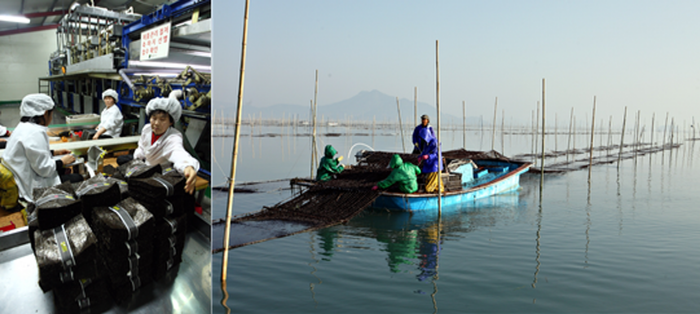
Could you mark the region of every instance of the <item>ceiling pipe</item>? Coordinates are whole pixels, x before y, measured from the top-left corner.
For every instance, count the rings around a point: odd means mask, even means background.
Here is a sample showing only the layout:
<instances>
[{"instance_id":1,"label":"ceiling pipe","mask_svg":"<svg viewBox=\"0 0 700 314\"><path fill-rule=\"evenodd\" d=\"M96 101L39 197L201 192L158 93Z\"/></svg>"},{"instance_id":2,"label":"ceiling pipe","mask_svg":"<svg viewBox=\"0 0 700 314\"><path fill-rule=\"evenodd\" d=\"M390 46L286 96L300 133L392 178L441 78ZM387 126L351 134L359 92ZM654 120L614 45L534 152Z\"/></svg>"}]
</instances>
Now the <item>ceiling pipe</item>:
<instances>
[{"instance_id":1,"label":"ceiling pipe","mask_svg":"<svg viewBox=\"0 0 700 314\"><path fill-rule=\"evenodd\" d=\"M22 28L10 30L2 31L0 31L0 37L4 36L20 34L24 33L40 31L54 29L58 28L59 24L50 24L52 25L47 25L32 27Z\"/></svg>"},{"instance_id":2,"label":"ceiling pipe","mask_svg":"<svg viewBox=\"0 0 700 314\"><path fill-rule=\"evenodd\" d=\"M48 12L40 12L25 14L23 14L24 17L31 18L45 17L52 16L63 15L68 13L68 11L50 11Z\"/></svg>"}]
</instances>

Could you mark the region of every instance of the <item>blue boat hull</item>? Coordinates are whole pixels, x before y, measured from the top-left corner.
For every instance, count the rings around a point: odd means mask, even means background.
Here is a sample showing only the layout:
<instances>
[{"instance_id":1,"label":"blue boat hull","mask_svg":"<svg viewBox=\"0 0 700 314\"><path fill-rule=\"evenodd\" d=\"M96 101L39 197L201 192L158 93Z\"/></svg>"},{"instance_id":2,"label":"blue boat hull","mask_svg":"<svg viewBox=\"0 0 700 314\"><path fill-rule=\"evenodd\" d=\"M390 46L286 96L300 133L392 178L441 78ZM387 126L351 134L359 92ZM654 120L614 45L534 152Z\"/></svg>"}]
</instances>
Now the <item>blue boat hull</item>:
<instances>
[{"instance_id":1,"label":"blue boat hull","mask_svg":"<svg viewBox=\"0 0 700 314\"><path fill-rule=\"evenodd\" d=\"M459 191L448 191L443 193L441 203L443 209L455 208L459 208L458 205L499 194L516 190L520 187L519 183L520 175L528 171L531 163L509 163L493 161L481 161L476 164L483 165L508 167L508 172L497 176L491 180L479 184ZM419 193L407 194L391 192L383 192L370 207L395 211L406 211L410 212L425 211L437 211L438 207L438 196L434 193Z\"/></svg>"}]
</instances>

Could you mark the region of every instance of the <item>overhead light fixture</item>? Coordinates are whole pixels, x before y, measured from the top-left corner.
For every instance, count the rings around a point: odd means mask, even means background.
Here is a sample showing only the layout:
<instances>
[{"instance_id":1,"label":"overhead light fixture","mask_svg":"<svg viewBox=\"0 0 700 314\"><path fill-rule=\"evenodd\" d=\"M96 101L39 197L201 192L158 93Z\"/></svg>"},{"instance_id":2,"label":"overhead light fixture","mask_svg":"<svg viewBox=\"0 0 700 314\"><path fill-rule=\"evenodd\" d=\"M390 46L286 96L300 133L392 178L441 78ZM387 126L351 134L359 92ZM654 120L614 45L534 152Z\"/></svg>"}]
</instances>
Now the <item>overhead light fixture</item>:
<instances>
[{"instance_id":1,"label":"overhead light fixture","mask_svg":"<svg viewBox=\"0 0 700 314\"><path fill-rule=\"evenodd\" d=\"M30 19L27 18L23 16L22 16L1 15L0 16L0 21L1 21L26 24L30 23Z\"/></svg>"},{"instance_id":2,"label":"overhead light fixture","mask_svg":"<svg viewBox=\"0 0 700 314\"><path fill-rule=\"evenodd\" d=\"M157 68L180 69L185 69L188 65L197 70L207 71L211 71L211 66L180 63L165 62L149 61L145 61L131 60L129 62L129 66L140 67Z\"/></svg>"}]
</instances>

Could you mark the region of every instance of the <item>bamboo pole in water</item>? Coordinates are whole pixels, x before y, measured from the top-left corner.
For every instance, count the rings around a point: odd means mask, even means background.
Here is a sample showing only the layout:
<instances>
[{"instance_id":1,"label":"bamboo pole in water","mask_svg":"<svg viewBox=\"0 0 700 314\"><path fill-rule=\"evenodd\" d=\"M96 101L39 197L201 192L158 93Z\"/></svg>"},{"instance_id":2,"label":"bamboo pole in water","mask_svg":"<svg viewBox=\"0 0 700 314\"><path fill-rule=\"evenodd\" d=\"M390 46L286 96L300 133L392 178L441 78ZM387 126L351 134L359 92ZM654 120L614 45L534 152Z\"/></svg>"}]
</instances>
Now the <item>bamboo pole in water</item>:
<instances>
[{"instance_id":1,"label":"bamboo pole in water","mask_svg":"<svg viewBox=\"0 0 700 314\"><path fill-rule=\"evenodd\" d=\"M494 114L492 130L492 141L491 150L494 150L495 138L496 123L497 113L497 109L498 99L496 96L495 101L494 110Z\"/></svg>"},{"instance_id":2,"label":"bamboo pole in water","mask_svg":"<svg viewBox=\"0 0 700 314\"><path fill-rule=\"evenodd\" d=\"M312 149L312 172L311 179L313 179L313 170L318 163L319 163L316 138L317 132L317 126L316 122L317 112L317 102L318 80L318 69L315 72L315 84L313 104L313 118Z\"/></svg>"},{"instance_id":3,"label":"bamboo pole in water","mask_svg":"<svg viewBox=\"0 0 700 314\"><path fill-rule=\"evenodd\" d=\"M558 151L557 139L558 135L557 131L558 127L558 119L556 111L555 113L555 124L554 133L555 147L555 151Z\"/></svg>"},{"instance_id":4,"label":"bamboo pole in water","mask_svg":"<svg viewBox=\"0 0 700 314\"><path fill-rule=\"evenodd\" d=\"M406 153L404 136L402 124L401 114L400 110L399 99L400 98L396 97L397 108L399 120L400 133L401 135L400 136L404 154Z\"/></svg>"},{"instance_id":5,"label":"bamboo pole in water","mask_svg":"<svg viewBox=\"0 0 700 314\"><path fill-rule=\"evenodd\" d=\"M654 145L653 138L655 131L654 127L655 113L653 113L652 116L651 126L650 133L651 135L650 144L652 148Z\"/></svg>"},{"instance_id":6,"label":"bamboo pole in water","mask_svg":"<svg viewBox=\"0 0 700 314\"><path fill-rule=\"evenodd\" d=\"M612 117L611 115L609 119L608 117L608 149L606 149L606 154L612 147Z\"/></svg>"},{"instance_id":7,"label":"bamboo pole in water","mask_svg":"<svg viewBox=\"0 0 700 314\"><path fill-rule=\"evenodd\" d=\"M668 115L669 113L667 111L664 127L664 133L662 141L662 147L664 151L665 149L665 144L667 131L668 123Z\"/></svg>"},{"instance_id":8,"label":"bamboo pole in water","mask_svg":"<svg viewBox=\"0 0 700 314\"><path fill-rule=\"evenodd\" d=\"M442 155L440 137L441 133L440 122L440 97L439 62L439 42L440 41L436 40L436 97L437 119L437 135L438 157L439 157L438 162L438 218L442 217L441 216L442 202L442 188L443 190L441 172L442 164Z\"/></svg>"},{"instance_id":9,"label":"bamboo pole in water","mask_svg":"<svg viewBox=\"0 0 700 314\"><path fill-rule=\"evenodd\" d=\"M542 148L541 146L542 152L541 163L540 168L541 166L540 189L540 198L542 198L542 191L544 178L545 156L545 80L543 77L542 82Z\"/></svg>"},{"instance_id":10,"label":"bamboo pole in water","mask_svg":"<svg viewBox=\"0 0 700 314\"><path fill-rule=\"evenodd\" d=\"M530 128L531 136L531 153L533 160L536 160L535 149L535 139L536 135L535 122L535 115L534 110L531 110L531 124Z\"/></svg>"},{"instance_id":11,"label":"bamboo pole in water","mask_svg":"<svg viewBox=\"0 0 700 314\"><path fill-rule=\"evenodd\" d=\"M574 112L574 108L572 106L571 110L569 127L569 131L567 145L567 154L566 152L567 160L566 159L568 165L571 143L572 131L573 117Z\"/></svg>"},{"instance_id":12,"label":"bamboo pole in water","mask_svg":"<svg viewBox=\"0 0 700 314\"><path fill-rule=\"evenodd\" d=\"M619 166L624 145L624 137L626 124L627 106L625 106L624 114L623 119L623 123L621 135L621 139L620 148L618 156L618 160L617 165L619 169Z\"/></svg>"},{"instance_id":13,"label":"bamboo pole in water","mask_svg":"<svg viewBox=\"0 0 700 314\"><path fill-rule=\"evenodd\" d=\"M463 111L463 148L466 148L466 105L464 100L462 105Z\"/></svg>"},{"instance_id":14,"label":"bamboo pole in water","mask_svg":"<svg viewBox=\"0 0 700 314\"><path fill-rule=\"evenodd\" d=\"M596 96L594 96L593 106L592 117L591 133L590 148L589 156L588 175L588 182L590 185L591 178L592 158L593 158L594 138L595 117L596 109Z\"/></svg>"},{"instance_id":15,"label":"bamboo pole in water","mask_svg":"<svg viewBox=\"0 0 700 314\"><path fill-rule=\"evenodd\" d=\"M417 118L417 87L414 87L414 125L418 125Z\"/></svg>"},{"instance_id":16,"label":"bamboo pole in water","mask_svg":"<svg viewBox=\"0 0 700 314\"><path fill-rule=\"evenodd\" d=\"M501 144L502 142L501 150L501 154L505 154L504 145L505 140L504 137L505 129L504 122L505 112L506 111L502 110L502 115L501 128L502 126L501 135Z\"/></svg>"},{"instance_id":17,"label":"bamboo pole in water","mask_svg":"<svg viewBox=\"0 0 700 314\"><path fill-rule=\"evenodd\" d=\"M536 124L535 129L535 156L536 156L538 152L539 139L538 134L539 136L539 129L540 109L540 103L538 100L536 107L536 113L535 120ZM537 166L537 158L535 157L535 166Z\"/></svg>"},{"instance_id":18,"label":"bamboo pole in water","mask_svg":"<svg viewBox=\"0 0 700 314\"><path fill-rule=\"evenodd\" d=\"M231 215L232 211L237 161L240 133L241 120L243 101L243 96L245 72L246 49L247 41L247 32L249 8L249 0L246 0L244 19L244 26L242 42L241 60L239 78L239 86L237 104L237 109L234 140L233 154L227 205L226 222L224 237L224 250L222 258L222 267L221 279L223 290L225 290L228 262L228 252L230 232Z\"/></svg>"}]
</instances>

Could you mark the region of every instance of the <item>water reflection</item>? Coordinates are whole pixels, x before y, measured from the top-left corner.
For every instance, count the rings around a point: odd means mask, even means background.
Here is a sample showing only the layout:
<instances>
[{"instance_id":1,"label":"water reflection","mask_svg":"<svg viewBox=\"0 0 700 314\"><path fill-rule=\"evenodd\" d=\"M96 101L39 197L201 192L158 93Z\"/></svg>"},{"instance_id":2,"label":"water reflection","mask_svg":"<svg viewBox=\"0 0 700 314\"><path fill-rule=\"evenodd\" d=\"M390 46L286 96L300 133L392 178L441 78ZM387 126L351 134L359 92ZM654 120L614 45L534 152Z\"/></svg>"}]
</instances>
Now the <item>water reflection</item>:
<instances>
[{"instance_id":1,"label":"water reflection","mask_svg":"<svg viewBox=\"0 0 700 314\"><path fill-rule=\"evenodd\" d=\"M502 216L512 218L527 208L526 200L521 200L520 190L510 193L496 196L459 205L453 208L443 208L443 213L440 218L436 213L408 212L388 212L378 209L368 209L359 216L348 222L347 227L336 227L315 231L320 252L324 260L330 261L336 249L343 246L336 241L341 237L356 238L369 238L383 244L382 250L386 252L388 270L393 273L403 273L406 266L416 270L415 279L422 282L437 278L440 255L446 238L453 240L479 228L494 226Z\"/></svg>"}]
</instances>

